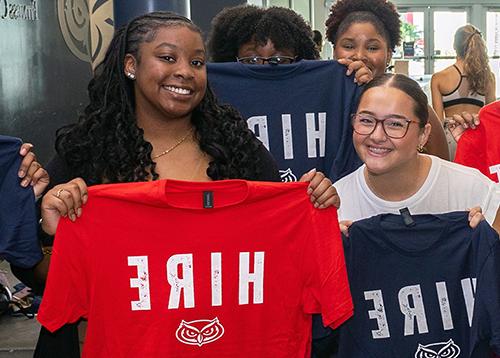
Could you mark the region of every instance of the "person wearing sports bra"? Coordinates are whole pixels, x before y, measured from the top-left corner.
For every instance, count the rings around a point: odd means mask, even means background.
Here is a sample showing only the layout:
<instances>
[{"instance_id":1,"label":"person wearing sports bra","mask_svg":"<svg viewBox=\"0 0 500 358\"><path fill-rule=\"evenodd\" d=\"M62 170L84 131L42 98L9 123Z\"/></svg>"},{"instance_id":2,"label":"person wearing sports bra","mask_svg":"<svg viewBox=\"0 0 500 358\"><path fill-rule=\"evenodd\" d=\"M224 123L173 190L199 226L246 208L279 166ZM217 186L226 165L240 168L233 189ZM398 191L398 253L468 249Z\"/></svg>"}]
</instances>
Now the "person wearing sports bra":
<instances>
[{"instance_id":1,"label":"person wearing sports bra","mask_svg":"<svg viewBox=\"0 0 500 358\"><path fill-rule=\"evenodd\" d=\"M434 74L431 80L432 106L445 126L451 161L455 157L456 142L466 128L475 128L479 123L477 115L482 106L495 101L495 78L489 67L486 47L480 31L471 24L458 28L455 34L454 41L454 46L457 56L454 64ZM457 115L470 121L456 121Z\"/></svg>"},{"instance_id":2,"label":"person wearing sports bra","mask_svg":"<svg viewBox=\"0 0 500 358\"><path fill-rule=\"evenodd\" d=\"M446 114L446 109L452 106L463 104L468 104L480 107L483 107L485 104L485 98L484 94L476 93L470 90L470 87L466 75L462 74L460 69L455 63L451 66L456 69L456 70L460 76L459 82L456 88L451 92L447 94L442 94L442 103Z\"/></svg>"}]
</instances>

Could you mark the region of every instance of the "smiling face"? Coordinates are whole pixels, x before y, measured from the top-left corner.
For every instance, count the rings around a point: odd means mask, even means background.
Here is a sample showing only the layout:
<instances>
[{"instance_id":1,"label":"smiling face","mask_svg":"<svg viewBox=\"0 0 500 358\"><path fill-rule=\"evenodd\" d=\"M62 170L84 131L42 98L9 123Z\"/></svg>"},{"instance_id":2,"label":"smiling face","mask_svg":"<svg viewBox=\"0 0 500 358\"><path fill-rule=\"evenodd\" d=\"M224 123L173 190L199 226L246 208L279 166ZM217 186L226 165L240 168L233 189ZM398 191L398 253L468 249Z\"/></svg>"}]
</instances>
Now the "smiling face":
<instances>
[{"instance_id":1,"label":"smiling face","mask_svg":"<svg viewBox=\"0 0 500 358\"><path fill-rule=\"evenodd\" d=\"M128 53L125 58L125 71L135 74L134 89L136 113L152 118L173 119L190 117L193 110L201 101L205 95L207 84L207 77L205 65L205 51L202 39L199 33L181 25L162 26L156 32L156 36L149 42L140 43L137 59Z\"/></svg>"},{"instance_id":2,"label":"smiling face","mask_svg":"<svg viewBox=\"0 0 500 358\"><path fill-rule=\"evenodd\" d=\"M338 36L335 42L334 54L336 59L344 58L363 61L376 77L377 76L384 73L387 65L391 58L391 52L387 41L382 35L378 33L375 26L369 22L363 22L361 23L353 23L348 27L346 31Z\"/></svg>"},{"instance_id":3,"label":"smiling face","mask_svg":"<svg viewBox=\"0 0 500 358\"><path fill-rule=\"evenodd\" d=\"M403 171L410 167L416 162L418 145L425 145L430 131L430 126L428 123L422 130L417 123L412 122L409 126L407 134L403 138L397 139L389 138L385 133L381 123L377 125L373 133L369 135L361 135L355 132L353 134L353 141L356 151L361 159L366 165L368 172L375 175L395 173L398 171ZM357 113L366 113L374 116L378 118L395 117L403 117L413 121L419 121L414 112L415 104L414 100L401 90L391 87L380 86L368 89L362 96L359 105Z\"/></svg>"}]
</instances>

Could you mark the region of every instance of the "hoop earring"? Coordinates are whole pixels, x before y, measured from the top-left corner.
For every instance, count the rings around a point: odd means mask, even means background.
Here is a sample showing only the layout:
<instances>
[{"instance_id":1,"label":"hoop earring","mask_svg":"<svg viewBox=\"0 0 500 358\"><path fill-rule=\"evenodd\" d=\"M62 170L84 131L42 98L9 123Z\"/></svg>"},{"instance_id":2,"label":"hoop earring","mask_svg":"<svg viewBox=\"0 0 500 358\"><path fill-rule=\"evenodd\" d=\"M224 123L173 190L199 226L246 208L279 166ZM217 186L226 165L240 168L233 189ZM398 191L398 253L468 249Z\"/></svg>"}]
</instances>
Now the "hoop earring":
<instances>
[{"instance_id":1,"label":"hoop earring","mask_svg":"<svg viewBox=\"0 0 500 358\"><path fill-rule=\"evenodd\" d=\"M417 151L420 153L423 153L424 151L424 146L421 144L420 143L417 147Z\"/></svg>"}]
</instances>

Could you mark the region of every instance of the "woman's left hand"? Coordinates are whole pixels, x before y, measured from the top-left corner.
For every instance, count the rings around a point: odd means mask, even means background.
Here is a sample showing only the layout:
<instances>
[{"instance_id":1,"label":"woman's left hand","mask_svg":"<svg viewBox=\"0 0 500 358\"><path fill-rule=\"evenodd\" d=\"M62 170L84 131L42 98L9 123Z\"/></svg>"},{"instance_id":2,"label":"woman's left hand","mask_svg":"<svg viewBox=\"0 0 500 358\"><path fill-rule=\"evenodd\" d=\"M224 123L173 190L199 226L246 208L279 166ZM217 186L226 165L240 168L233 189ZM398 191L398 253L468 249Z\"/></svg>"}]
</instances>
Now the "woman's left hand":
<instances>
[{"instance_id":1,"label":"woman's left hand","mask_svg":"<svg viewBox=\"0 0 500 358\"><path fill-rule=\"evenodd\" d=\"M26 187L29 185L33 186L34 194L37 199L44 191L48 185L50 180L49 175L45 169L43 169L42 165L36 161L36 155L32 151L33 145L29 143L25 143L21 146L19 154L23 157L18 173L19 178L21 178L21 186Z\"/></svg>"},{"instance_id":2,"label":"woman's left hand","mask_svg":"<svg viewBox=\"0 0 500 358\"><path fill-rule=\"evenodd\" d=\"M339 209L340 205L340 199L335 188L330 180L322 173L315 170L317 169L313 169L302 176L299 181L302 182L310 182L307 191L308 195L310 195L311 202L313 203L314 207L322 209L327 207L334 206Z\"/></svg>"}]
</instances>

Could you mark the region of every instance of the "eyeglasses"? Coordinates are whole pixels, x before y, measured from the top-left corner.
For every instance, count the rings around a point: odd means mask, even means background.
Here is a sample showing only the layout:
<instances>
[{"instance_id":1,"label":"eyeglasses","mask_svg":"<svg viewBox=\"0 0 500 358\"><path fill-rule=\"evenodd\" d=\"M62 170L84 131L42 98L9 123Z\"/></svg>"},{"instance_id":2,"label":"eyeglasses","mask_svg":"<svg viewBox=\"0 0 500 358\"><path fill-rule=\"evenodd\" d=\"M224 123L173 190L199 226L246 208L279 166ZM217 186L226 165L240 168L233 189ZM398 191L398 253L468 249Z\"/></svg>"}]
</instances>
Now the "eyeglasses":
<instances>
[{"instance_id":1,"label":"eyeglasses","mask_svg":"<svg viewBox=\"0 0 500 358\"><path fill-rule=\"evenodd\" d=\"M398 139L405 137L412 122L419 123L419 122L405 118L389 117L383 119L379 119L369 114L363 113L352 115L352 125L355 132L361 135L369 135L373 133L380 122L385 133L389 138Z\"/></svg>"},{"instance_id":2,"label":"eyeglasses","mask_svg":"<svg viewBox=\"0 0 500 358\"><path fill-rule=\"evenodd\" d=\"M297 57L283 56L277 56L265 57L255 56L251 56L249 57L244 57L238 58L237 56L237 61L244 64L252 64L250 65L259 64L263 64L268 63L272 65L287 64L291 64L295 62L296 58Z\"/></svg>"}]
</instances>

